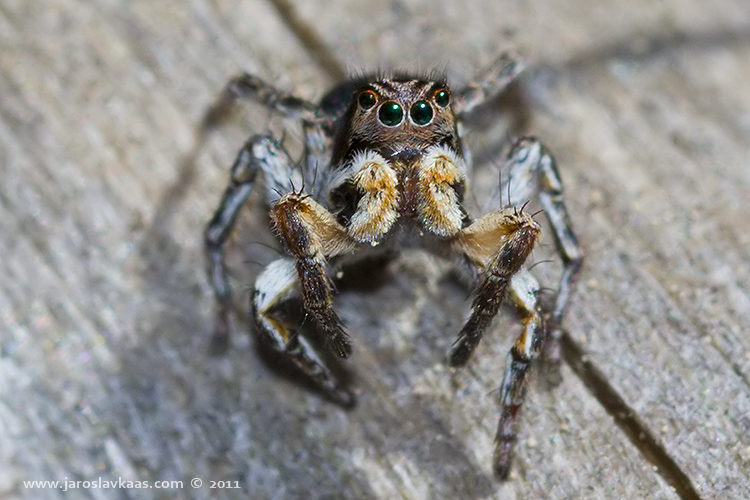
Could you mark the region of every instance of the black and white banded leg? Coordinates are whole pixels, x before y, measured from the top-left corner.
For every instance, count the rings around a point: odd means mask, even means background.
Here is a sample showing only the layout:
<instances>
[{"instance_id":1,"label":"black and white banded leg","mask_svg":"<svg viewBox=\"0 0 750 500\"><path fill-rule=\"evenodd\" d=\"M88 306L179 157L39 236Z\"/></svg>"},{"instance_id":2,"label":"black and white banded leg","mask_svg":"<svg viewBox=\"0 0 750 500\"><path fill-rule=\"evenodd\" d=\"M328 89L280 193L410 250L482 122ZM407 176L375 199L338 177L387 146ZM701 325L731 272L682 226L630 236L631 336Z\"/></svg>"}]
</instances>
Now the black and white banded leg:
<instances>
[{"instance_id":1,"label":"black and white banded leg","mask_svg":"<svg viewBox=\"0 0 750 500\"><path fill-rule=\"evenodd\" d=\"M544 343L546 334L538 300L539 288L538 281L525 269L521 269L512 279L508 293L522 315L523 330L516 339L508 355L505 375L500 390L500 403L501 409L495 441L495 449L493 457L493 467L495 475L500 479L507 479L510 470L518 433L518 424L521 408L524 402L527 382L528 371Z\"/></svg>"},{"instance_id":2,"label":"black and white banded leg","mask_svg":"<svg viewBox=\"0 0 750 500\"><path fill-rule=\"evenodd\" d=\"M259 340L291 362L332 401L346 408L353 406L355 401L354 395L345 387L340 382L328 367L323 359L305 337L299 333L298 328L289 325L279 313L284 302L300 296L297 268L294 259L282 258L270 263L257 278L252 301L252 306L256 322Z\"/></svg>"},{"instance_id":3,"label":"black and white banded leg","mask_svg":"<svg viewBox=\"0 0 750 500\"><path fill-rule=\"evenodd\" d=\"M262 135L250 139L239 152L232 167L229 184L225 190L219 205L204 232L204 242L207 259L208 274L217 302L216 324L212 340L213 347L219 351L228 344L230 314L232 307L232 301L225 262L224 245L236 223L237 217L253 188L258 174L261 170L265 174L266 194L269 203L275 201L279 198L278 192L288 190L290 183L302 184L301 174L292 167L292 163L287 154L279 144L269 136Z\"/></svg>"},{"instance_id":4,"label":"black and white banded leg","mask_svg":"<svg viewBox=\"0 0 750 500\"><path fill-rule=\"evenodd\" d=\"M543 144L534 137L522 137L514 141L506 158L506 164L504 170L504 183L501 187L501 192L509 192L513 203L524 203L531 199L536 199L543 209L552 229L557 251L563 263L563 270L559 283L553 311L546 320L547 338L544 348L544 358L547 362L545 367L548 380L553 384L559 383L560 379L559 371L561 327L564 313L570 298L573 283L582 266L583 254L574 231L564 200L562 183L553 157Z\"/></svg>"}]
</instances>

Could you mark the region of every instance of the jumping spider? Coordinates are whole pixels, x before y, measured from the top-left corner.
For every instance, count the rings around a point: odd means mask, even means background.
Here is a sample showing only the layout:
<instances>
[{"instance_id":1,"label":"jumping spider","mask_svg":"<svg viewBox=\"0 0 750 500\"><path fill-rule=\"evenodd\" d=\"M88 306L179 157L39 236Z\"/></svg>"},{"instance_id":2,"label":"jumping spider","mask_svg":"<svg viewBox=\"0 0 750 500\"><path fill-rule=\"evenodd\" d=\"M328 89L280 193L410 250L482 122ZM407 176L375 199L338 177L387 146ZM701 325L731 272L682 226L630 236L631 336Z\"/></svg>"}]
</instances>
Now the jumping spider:
<instances>
[{"instance_id":1,"label":"jumping spider","mask_svg":"<svg viewBox=\"0 0 750 500\"><path fill-rule=\"evenodd\" d=\"M521 64L505 55L479 81L453 94L443 79L406 76L353 79L335 88L317 105L286 94L250 74L241 75L227 85L220 109L237 98L252 98L285 117L300 120L304 134L304 155L295 163L276 139L269 135L254 136L241 149L233 165L230 182L205 232L209 277L218 302L216 339L226 342L231 301L222 248L260 172L264 174L272 224L289 255L271 262L256 279L252 303L259 339L290 360L330 398L343 406L353 405L353 394L339 381L305 336L278 313L278 306L300 297L306 316L326 339L326 347L343 359L351 354L352 342L333 307L333 270L347 260L417 242L437 255L457 257L476 284L471 313L447 357L451 367L466 365L499 308L507 290L522 314L523 329L509 352L505 376L500 389L501 414L495 441L493 469L498 478L508 478L528 368L549 337L544 355L559 363L560 324L582 256L563 201L561 181L551 154L532 136L514 139L502 161L503 175L494 195L496 210L474 220L462 204L471 169L459 132L466 116L501 93L521 70ZM544 312L538 302L539 285L524 265L540 235L540 226L519 206L500 207L503 192L509 193L508 201L523 203L534 198L541 206L551 227L564 268L553 310Z\"/></svg>"}]
</instances>

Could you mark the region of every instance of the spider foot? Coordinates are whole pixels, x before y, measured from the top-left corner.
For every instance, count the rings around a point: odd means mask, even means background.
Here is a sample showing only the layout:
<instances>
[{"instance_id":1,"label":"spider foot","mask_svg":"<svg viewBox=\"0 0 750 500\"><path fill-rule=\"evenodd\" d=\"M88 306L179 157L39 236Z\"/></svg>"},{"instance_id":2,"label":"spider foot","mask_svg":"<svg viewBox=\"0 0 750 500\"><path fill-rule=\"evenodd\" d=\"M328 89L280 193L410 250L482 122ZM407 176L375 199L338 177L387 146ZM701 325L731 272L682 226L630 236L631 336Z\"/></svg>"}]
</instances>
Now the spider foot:
<instances>
[{"instance_id":1,"label":"spider foot","mask_svg":"<svg viewBox=\"0 0 750 500\"><path fill-rule=\"evenodd\" d=\"M498 480L504 481L508 479L510 473L514 449L516 440L515 436L509 436L498 440L495 445L495 449L493 457L493 473Z\"/></svg>"},{"instance_id":2,"label":"spider foot","mask_svg":"<svg viewBox=\"0 0 750 500\"><path fill-rule=\"evenodd\" d=\"M356 398L353 392L338 379L303 337L296 336L294 340L286 348L283 355L301 370L305 377L330 401L346 409L354 407L356 403Z\"/></svg>"},{"instance_id":3,"label":"spider foot","mask_svg":"<svg viewBox=\"0 0 750 500\"><path fill-rule=\"evenodd\" d=\"M349 336L343 329L342 325L338 324L332 329L326 329L328 348L337 355L342 358L348 358L352 352L352 343Z\"/></svg>"},{"instance_id":4,"label":"spider foot","mask_svg":"<svg viewBox=\"0 0 750 500\"><path fill-rule=\"evenodd\" d=\"M475 316L473 316L459 334L457 339L451 348L448 354L448 363L450 367L460 367L466 365L476 348L481 339L481 334L473 334L473 332L481 332L481 329L472 323L471 319L475 319Z\"/></svg>"}]
</instances>

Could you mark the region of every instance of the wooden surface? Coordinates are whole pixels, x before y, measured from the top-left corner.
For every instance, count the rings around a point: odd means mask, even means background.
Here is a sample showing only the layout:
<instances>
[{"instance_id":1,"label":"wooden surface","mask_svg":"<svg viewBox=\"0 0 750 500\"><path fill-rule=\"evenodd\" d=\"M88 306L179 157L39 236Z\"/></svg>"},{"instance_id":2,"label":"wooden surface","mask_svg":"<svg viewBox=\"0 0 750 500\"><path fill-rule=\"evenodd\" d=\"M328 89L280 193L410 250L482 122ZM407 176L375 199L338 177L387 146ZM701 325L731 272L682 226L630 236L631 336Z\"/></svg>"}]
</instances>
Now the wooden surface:
<instances>
[{"instance_id":1,"label":"wooden surface","mask_svg":"<svg viewBox=\"0 0 750 500\"><path fill-rule=\"evenodd\" d=\"M0 442L0 498L489 499L748 499L750 488L750 6L747 0L632 2L559 1L499 2L489 0L388 2L296 1L291 5L268 1L163 1L3 0L0 4ZM194 131L227 79L245 69L314 100L334 82L338 66L352 72L388 66L412 71L445 68L454 85L467 82L505 49L525 55L530 67L521 89L530 115L519 127L540 137L555 151L567 191L567 200L587 258L567 319L571 347L562 385L553 390L531 383L511 482L496 484L489 468L497 409L493 398L516 325L512 310L505 310L469 367L452 373L443 360L468 308L465 292L445 278L445 265L417 251L403 255L376 286L344 288L335 305L356 340L356 353L346 365L360 398L358 408L346 413L274 372L261 360L240 319L231 349L221 358L207 353L213 304L203 271L201 230L219 200L233 156L247 136L270 128L297 140L299 132L255 105L244 105L228 124L202 142ZM260 198L254 195L234 242L231 260L238 305L244 309L253 275L276 255ZM23 480L98 480L183 480L184 489L31 489ZM468 140L479 154L479 180L496 178L492 160L510 120L482 118ZM553 287L557 264L534 268ZM209 489L211 480L236 481L240 489ZM548 258L550 245L537 251L536 260ZM191 489L190 478L201 478L204 486Z\"/></svg>"}]
</instances>

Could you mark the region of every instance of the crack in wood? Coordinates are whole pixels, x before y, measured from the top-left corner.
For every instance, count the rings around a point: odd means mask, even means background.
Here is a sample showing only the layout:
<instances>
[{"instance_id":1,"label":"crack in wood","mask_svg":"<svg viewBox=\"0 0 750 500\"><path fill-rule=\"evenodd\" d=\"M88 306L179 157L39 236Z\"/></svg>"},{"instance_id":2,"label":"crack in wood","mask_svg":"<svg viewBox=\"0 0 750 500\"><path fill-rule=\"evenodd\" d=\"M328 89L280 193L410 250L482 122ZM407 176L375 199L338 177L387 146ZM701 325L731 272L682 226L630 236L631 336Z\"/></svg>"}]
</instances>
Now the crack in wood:
<instances>
[{"instance_id":1,"label":"crack in wood","mask_svg":"<svg viewBox=\"0 0 750 500\"><path fill-rule=\"evenodd\" d=\"M673 459L635 412L624 400L608 381L605 375L588 360L582 349L566 331L561 340L565 360L592 395L612 418L615 424L619 427L647 461L654 465L658 474L670 485L683 500L702 500L700 496L687 475Z\"/></svg>"}]
</instances>

